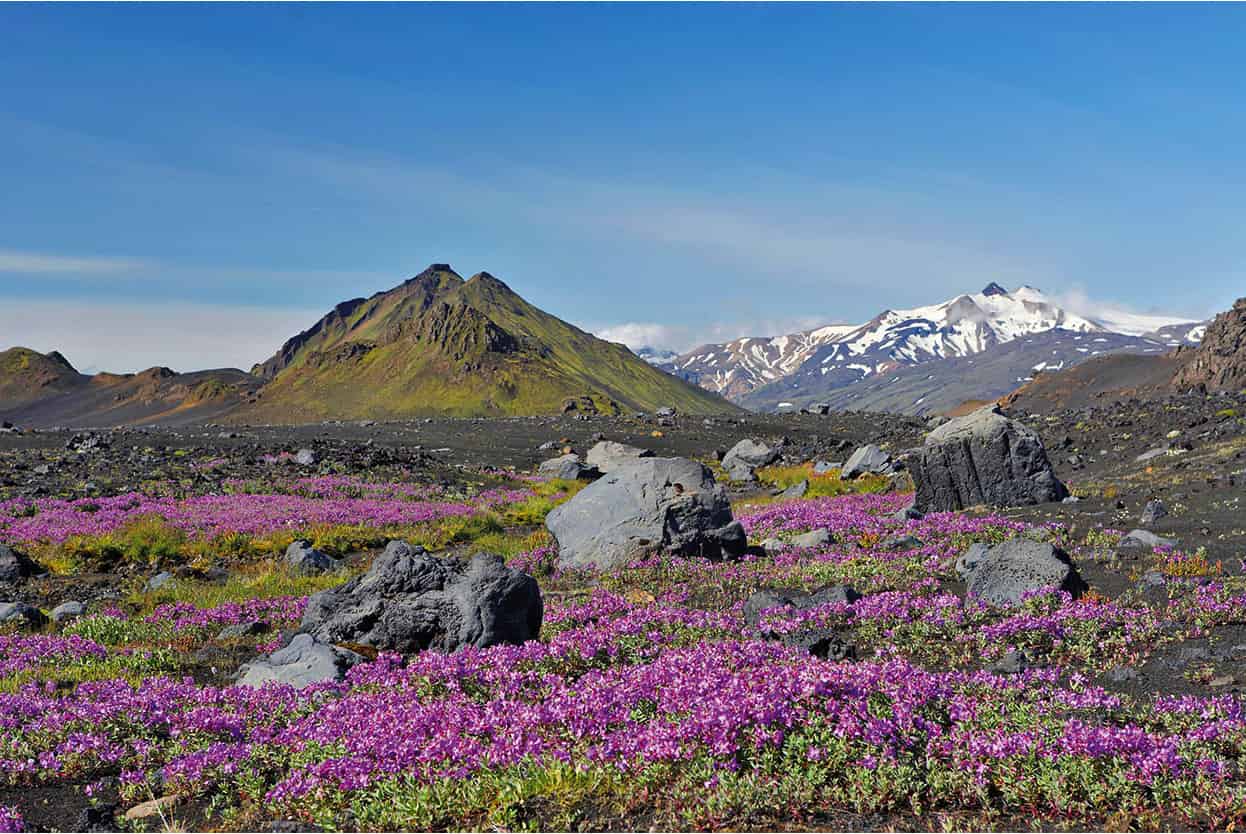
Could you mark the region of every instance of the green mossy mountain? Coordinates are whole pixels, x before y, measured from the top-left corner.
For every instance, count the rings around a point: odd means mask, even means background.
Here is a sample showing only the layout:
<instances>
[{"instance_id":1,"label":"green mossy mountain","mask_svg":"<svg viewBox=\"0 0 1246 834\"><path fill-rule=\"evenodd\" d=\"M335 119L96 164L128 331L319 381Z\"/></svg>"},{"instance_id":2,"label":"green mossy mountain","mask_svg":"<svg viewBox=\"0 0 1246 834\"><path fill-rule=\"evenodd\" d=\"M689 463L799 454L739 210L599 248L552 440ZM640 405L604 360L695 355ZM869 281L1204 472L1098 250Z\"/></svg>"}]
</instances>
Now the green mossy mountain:
<instances>
[{"instance_id":1,"label":"green mossy mountain","mask_svg":"<svg viewBox=\"0 0 1246 834\"><path fill-rule=\"evenodd\" d=\"M601 340L529 304L505 284L484 271L466 281L445 264L436 264L391 290L339 304L313 326L286 342L273 357L255 366L251 373L266 380L258 400L243 407L234 417L251 422L295 423L326 419L396 418L426 415L467 416L556 414L568 400L590 398L598 411L651 410L668 405L691 414L731 413L739 409L718 396L656 369L620 345Z\"/></svg>"},{"instance_id":2,"label":"green mossy mountain","mask_svg":"<svg viewBox=\"0 0 1246 834\"><path fill-rule=\"evenodd\" d=\"M20 346L0 352L0 411L20 406L77 388L85 384L88 378L80 373L58 352L54 351L45 354Z\"/></svg>"}]
</instances>

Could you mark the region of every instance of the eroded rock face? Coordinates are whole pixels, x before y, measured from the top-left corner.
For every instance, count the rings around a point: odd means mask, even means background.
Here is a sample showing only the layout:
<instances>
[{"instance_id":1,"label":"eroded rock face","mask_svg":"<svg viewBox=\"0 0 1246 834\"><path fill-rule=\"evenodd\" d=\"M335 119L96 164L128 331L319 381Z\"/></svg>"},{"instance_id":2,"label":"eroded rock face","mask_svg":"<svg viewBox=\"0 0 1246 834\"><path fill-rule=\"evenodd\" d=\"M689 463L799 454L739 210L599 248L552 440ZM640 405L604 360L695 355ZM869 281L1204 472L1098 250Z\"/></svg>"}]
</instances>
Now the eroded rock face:
<instances>
[{"instance_id":1,"label":"eroded rock face","mask_svg":"<svg viewBox=\"0 0 1246 834\"><path fill-rule=\"evenodd\" d=\"M742 554L747 544L744 529L733 518L725 490L715 482L712 473L701 463L683 458L643 458L615 469L548 514L545 524L558 543L560 566L612 568L659 549L677 554L713 558Z\"/></svg>"},{"instance_id":2,"label":"eroded rock face","mask_svg":"<svg viewBox=\"0 0 1246 834\"><path fill-rule=\"evenodd\" d=\"M973 545L958 559L956 570L967 583L968 595L996 606L1016 606L1025 593L1053 587L1078 597L1088 588L1066 553L1050 544L1022 539L1012 539L991 547L980 543Z\"/></svg>"},{"instance_id":3,"label":"eroded rock face","mask_svg":"<svg viewBox=\"0 0 1246 834\"><path fill-rule=\"evenodd\" d=\"M1239 391L1246 387L1246 297L1236 301L1232 309L1218 315L1207 328L1200 344L1195 348L1184 348L1178 352L1178 357L1189 351L1193 354L1175 375L1172 384L1177 390L1199 387L1209 390Z\"/></svg>"},{"instance_id":4,"label":"eroded rock face","mask_svg":"<svg viewBox=\"0 0 1246 834\"><path fill-rule=\"evenodd\" d=\"M1059 501L1068 496L1067 488L1056 478L1039 436L1023 424L1006 417L993 405L943 424L929 434L919 454L911 459L911 472L916 487L915 506L920 512L955 511L981 504L996 506L1017 506Z\"/></svg>"},{"instance_id":5,"label":"eroded rock face","mask_svg":"<svg viewBox=\"0 0 1246 834\"><path fill-rule=\"evenodd\" d=\"M482 648L503 643L518 644L538 637L543 615L543 601L536 581L523 572L506 566L499 555L480 553L467 562L437 557L401 541L392 541L367 572L336 588L315 594L309 599L301 629L325 643L358 644L408 654L428 649L451 652L468 645Z\"/></svg>"}]
</instances>

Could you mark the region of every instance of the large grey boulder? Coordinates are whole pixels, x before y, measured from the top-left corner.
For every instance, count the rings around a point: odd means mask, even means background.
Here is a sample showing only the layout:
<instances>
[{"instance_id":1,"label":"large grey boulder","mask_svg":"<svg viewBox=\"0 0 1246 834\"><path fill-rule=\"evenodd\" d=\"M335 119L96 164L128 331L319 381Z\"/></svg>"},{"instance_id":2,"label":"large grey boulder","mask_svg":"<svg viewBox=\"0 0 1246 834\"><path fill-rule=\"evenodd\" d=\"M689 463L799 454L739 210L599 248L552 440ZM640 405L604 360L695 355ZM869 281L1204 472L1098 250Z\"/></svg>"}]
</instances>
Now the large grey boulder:
<instances>
[{"instance_id":1,"label":"large grey boulder","mask_svg":"<svg viewBox=\"0 0 1246 834\"><path fill-rule=\"evenodd\" d=\"M285 552L284 560L289 567L298 572L306 574L319 574L338 569L341 565L338 560L314 548L311 543L305 540L296 540L289 545Z\"/></svg>"},{"instance_id":2,"label":"large grey boulder","mask_svg":"<svg viewBox=\"0 0 1246 834\"><path fill-rule=\"evenodd\" d=\"M558 543L560 566L612 568L659 549L671 553L715 558L738 555L746 549L746 537L742 526L734 520L726 492L704 465L686 458L643 458L615 469L548 514L545 524Z\"/></svg>"},{"instance_id":3,"label":"large grey boulder","mask_svg":"<svg viewBox=\"0 0 1246 834\"><path fill-rule=\"evenodd\" d=\"M750 481L755 479L754 472L756 468L769 465L778 459L781 453L778 448L771 447L762 442L746 438L734 445L724 456L721 463L731 480L736 481Z\"/></svg>"},{"instance_id":4,"label":"large grey boulder","mask_svg":"<svg viewBox=\"0 0 1246 834\"><path fill-rule=\"evenodd\" d=\"M1088 588L1066 553L1052 544L1023 539L1011 539L991 547L980 543L973 545L958 559L956 570L966 582L969 596L979 599L996 606L1013 606L1019 603L1023 595L1029 592L1054 587L1078 597Z\"/></svg>"},{"instance_id":5,"label":"large grey boulder","mask_svg":"<svg viewBox=\"0 0 1246 834\"><path fill-rule=\"evenodd\" d=\"M891 471L892 463L890 456L875 445L870 444L857 448L845 463L841 471L841 479L850 480L866 474L885 474Z\"/></svg>"},{"instance_id":6,"label":"large grey boulder","mask_svg":"<svg viewBox=\"0 0 1246 834\"><path fill-rule=\"evenodd\" d=\"M576 480L584 478L595 478L600 474L596 469L583 463L578 455L569 453L542 462L538 467L538 474L548 477L566 480Z\"/></svg>"},{"instance_id":7,"label":"large grey boulder","mask_svg":"<svg viewBox=\"0 0 1246 834\"><path fill-rule=\"evenodd\" d=\"M46 574L45 570L33 560L23 554L4 544L0 544L0 582L17 582L26 578Z\"/></svg>"},{"instance_id":8,"label":"large grey boulder","mask_svg":"<svg viewBox=\"0 0 1246 834\"><path fill-rule=\"evenodd\" d=\"M349 668L366 660L363 656L342 647L329 645L319 641L309 634L296 634L287 646L265 657L258 658L242 666L239 671L237 682L240 686L259 687L271 682L289 685L297 689L302 689L312 684L342 679Z\"/></svg>"},{"instance_id":9,"label":"large grey boulder","mask_svg":"<svg viewBox=\"0 0 1246 834\"><path fill-rule=\"evenodd\" d=\"M977 505L1016 506L1059 501L1069 495L1065 485L1056 478L1039 436L1021 423L1007 418L993 405L943 424L928 435L919 455L913 457L910 466L916 489L914 506L922 512L954 511Z\"/></svg>"},{"instance_id":10,"label":"large grey boulder","mask_svg":"<svg viewBox=\"0 0 1246 834\"><path fill-rule=\"evenodd\" d=\"M469 645L482 648L503 643L518 644L538 637L543 615L543 603L538 585L532 577L505 564L499 555L480 553L467 562L437 557L401 541L391 541L367 572L336 588L314 594L308 601L301 629L325 643L354 643L389 651L413 653L429 649L450 652Z\"/></svg>"},{"instance_id":11,"label":"large grey boulder","mask_svg":"<svg viewBox=\"0 0 1246 834\"><path fill-rule=\"evenodd\" d=\"M606 473L617 467L638 459L654 456L653 451L612 441L604 440L594 445L586 454L585 461L589 467L595 467L600 473Z\"/></svg>"}]
</instances>

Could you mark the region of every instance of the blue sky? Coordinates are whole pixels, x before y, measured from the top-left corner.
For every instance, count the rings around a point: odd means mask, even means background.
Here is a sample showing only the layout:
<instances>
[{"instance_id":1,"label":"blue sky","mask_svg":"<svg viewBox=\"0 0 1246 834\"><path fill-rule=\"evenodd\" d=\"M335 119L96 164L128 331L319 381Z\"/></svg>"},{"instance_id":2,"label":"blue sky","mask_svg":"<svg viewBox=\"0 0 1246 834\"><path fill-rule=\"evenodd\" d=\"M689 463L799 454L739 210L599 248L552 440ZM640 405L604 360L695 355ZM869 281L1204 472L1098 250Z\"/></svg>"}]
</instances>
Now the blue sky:
<instances>
[{"instance_id":1,"label":"blue sky","mask_svg":"<svg viewBox=\"0 0 1246 834\"><path fill-rule=\"evenodd\" d=\"M593 330L685 348L696 341L868 318L883 309L929 303L994 281L1125 308L1203 317L1242 296L1246 213L1246 114L1242 94L1246 8L1235 5L220 5L6 5L0 6L0 184L0 342L61 349L80 367L132 370L160 362L181 368L256 362L337 301L388 287L438 260L466 275L487 269L543 308Z\"/></svg>"}]
</instances>

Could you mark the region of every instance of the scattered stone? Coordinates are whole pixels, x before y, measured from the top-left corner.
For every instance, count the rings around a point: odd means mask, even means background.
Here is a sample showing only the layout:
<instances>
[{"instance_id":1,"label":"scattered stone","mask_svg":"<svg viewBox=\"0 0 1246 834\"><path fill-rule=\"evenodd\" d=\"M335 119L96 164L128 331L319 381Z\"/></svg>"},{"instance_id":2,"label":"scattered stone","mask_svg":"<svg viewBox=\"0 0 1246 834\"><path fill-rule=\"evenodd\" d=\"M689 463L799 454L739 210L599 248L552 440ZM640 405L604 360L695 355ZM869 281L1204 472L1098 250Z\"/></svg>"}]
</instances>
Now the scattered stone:
<instances>
[{"instance_id":1,"label":"scattered stone","mask_svg":"<svg viewBox=\"0 0 1246 834\"><path fill-rule=\"evenodd\" d=\"M1221 688L1230 686L1236 683L1236 678L1232 675L1223 675L1213 678L1208 682L1208 686L1212 688Z\"/></svg>"},{"instance_id":2,"label":"scattered stone","mask_svg":"<svg viewBox=\"0 0 1246 834\"><path fill-rule=\"evenodd\" d=\"M254 620L225 626L216 636L217 641L226 641L235 640L250 636L255 636L267 633L270 629L269 624L263 621Z\"/></svg>"},{"instance_id":3,"label":"scattered stone","mask_svg":"<svg viewBox=\"0 0 1246 834\"><path fill-rule=\"evenodd\" d=\"M787 543L775 537L771 537L762 541L760 545L768 554L777 552L789 546Z\"/></svg>"},{"instance_id":4,"label":"scattered stone","mask_svg":"<svg viewBox=\"0 0 1246 834\"><path fill-rule=\"evenodd\" d=\"M593 564L602 569L618 566L658 549L677 554L717 558L742 555L747 545L744 529L733 517L727 494L704 465L686 458L643 458L615 469L549 513L545 524L558 543L561 567L585 567Z\"/></svg>"},{"instance_id":5,"label":"scattered stone","mask_svg":"<svg viewBox=\"0 0 1246 834\"><path fill-rule=\"evenodd\" d=\"M726 454L722 460L722 466L732 481L755 481L755 469L766 466L779 459L780 449L771 447L760 441L746 438L735 444Z\"/></svg>"},{"instance_id":6,"label":"scattered stone","mask_svg":"<svg viewBox=\"0 0 1246 834\"><path fill-rule=\"evenodd\" d=\"M555 441L548 441L541 444L537 447L538 451L548 451L553 450L558 448L559 444Z\"/></svg>"},{"instance_id":7,"label":"scattered stone","mask_svg":"<svg viewBox=\"0 0 1246 834\"><path fill-rule=\"evenodd\" d=\"M568 453L541 463L538 468L538 474L548 477L566 480L593 479L600 474L596 468L584 465L579 456L573 453Z\"/></svg>"},{"instance_id":8,"label":"scattered stone","mask_svg":"<svg viewBox=\"0 0 1246 834\"><path fill-rule=\"evenodd\" d=\"M793 537L791 542L794 547L809 548L820 546L829 542L831 538L829 530L823 528L819 528Z\"/></svg>"},{"instance_id":9,"label":"scattered stone","mask_svg":"<svg viewBox=\"0 0 1246 834\"><path fill-rule=\"evenodd\" d=\"M1135 668L1129 667L1117 667L1108 671L1106 676L1109 681L1116 683L1124 683L1136 680L1139 676L1139 672Z\"/></svg>"},{"instance_id":10,"label":"scattered stone","mask_svg":"<svg viewBox=\"0 0 1246 834\"><path fill-rule=\"evenodd\" d=\"M144 802L130 808L123 815L125 820L133 822L157 817L164 818L180 803L181 799L178 795L167 795Z\"/></svg>"},{"instance_id":11,"label":"scattered stone","mask_svg":"<svg viewBox=\"0 0 1246 834\"><path fill-rule=\"evenodd\" d=\"M923 542L914 536L905 534L907 535L895 536L885 540L880 544L881 549L888 551L901 551L914 549L922 546Z\"/></svg>"},{"instance_id":12,"label":"scattered stone","mask_svg":"<svg viewBox=\"0 0 1246 834\"><path fill-rule=\"evenodd\" d=\"M155 591L175 581L175 577L172 573L165 571L152 576L145 584L144 590L148 592Z\"/></svg>"},{"instance_id":13,"label":"scattered stone","mask_svg":"<svg viewBox=\"0 0 1246 834\"><path fill-rule=\"evenodd\" d=\"M341 565L340 561L319 550L315 549L309 541L300 539L293 542L285 549L284 560L287 565L296 571L308 575L319 574L339 569Z\"/></svg>"},{"instance_id":14,"label":"scattered stone","mask_svg":"<svg viewBox=\"0 0 1246 834\"><path fill-rule=\"evenodd\" d=\"M76 601L66 601L56 606L50 613L51 620L56 623L62 623L71 621L84 615L86 611L86 607L82 602Z\"/></svg>"},{"instance_id":15,"label":"scattered stone","mask_svg":"<svg viewBox=\"0 0 1246 834\"><path fill-rule=\"evenodd\" d=\"M872 443L856 449L846 462L841 471L841 478L851 480L866 474L888 474L892 468L891 456Z\"/></svg>"},{"instance_id":16,"label":"scattered stone","mask_svg":"<svg viewBox=\"0 0 1246 834\"><path fill-rule=\"evenodd\" d=\"M820 460L814 463L812 471L817 475L824 475L834 471L837 467L831 462Z\"/></svg>"},{"instance_id":17,"label":"scattered stone","mask_svg":"<svg viewBox=\"0 0 1246 834\"><path fill-rule=\"evenodd\" d=\"M10 602L8 603L0 603L0 624L14 624L20 627L39 628L47 623L47 618L39 609L27 604L19 602Z\"/></svg>"},{"instance_id":18,"label":"scattered stone","mask_svg":"<svg viewBox=\"0 0 1246 834\"><path fill-rule=\"evenodd\" d=\"M89 805L83 808L77 819L72 830L86 834L109 834L120 831L116 818L119 807L115 802L97 805Z\"/></svg>"},{"instance_id":19,"label":"scattered stone","mask_svg":"<svg viewBox=\"0 0 1246 834\"><path fill-rule=\"evenodd\" d=\"M924 518L925 514L912 505L909 505L898 510L890 516L891 519L899 521L918 520Z\"/></svg>"},{"instance_id":20,"label":"scattered stone","mask_svg":"<svg viewBox=\"0 0 1246 834\"><path fill-rule=\"evenodd\" d=\"M310 596L302 623L302 630L327 643L361 644L382 651L413 653L431 649L448 653L469 645L482 648L500 644L518 644L538 638L543 615L543 604L539 588L533 577L506 565L500 556L479 552L469 562L438 557L402 541L391 541L366 572L337 587Z\"/></svg>"},{"instance_id":21,"label":"scattered stone","mask_svg":"<svg viewBox=\"0 0 1246 834\"><path fill-rule=\"evenodd\" d=\"M804 479L782 491L778 497L784 499L795 499L804 497L808 491L809 485L809 481Z\"/></svg>"},{"instance_id":22,"label":"scattered stone","mask_svg":"<svg viewBox=\"0 0 1246 834\"><path fill-rule=\"evenodd\" d=\"M1165 538L1146 530L1135 529L1122 538L1117 546L1117 550L1142 549L1151 549L1162 546L1167 547L1175 547L1178 543L1176 539Z\"/></svg>"},{"instance_id":23,"label":"scattered stone","mask_svg":"<svg viewBox=\"0 0 1246 834\"><path fill-rule=\"evenodd\" d=\"M660 407L655 412L655 416L659 418L672 418L676 416L677 410L673 407Z\"/></svg>"},{"instance_id":24,"label":"scattered stone","mask_svg":"<svg viewBox=\"0 0 1246 834\"><path fill-rule=\"evenodd\" d=\"M653 451L612 441L602 440L592 447L586 454L585 461L588 466L594 467L601 473L609 472L619 466L641 458L653 457Z\"/></svg>"},{"instance_id":25,"label":"scattered stone","mask_svg":"<svg viewBox=\"0 0 1246 834\"><path fill-rule=\"evenodd\" d=\"M1053 587L1068 592L1076 599L1088 588L1065 552L1050 544L1017 538L983 549L980 543L970 547L957 561L957 570L966 580L970 596L998 606L1012 606L1018 604L1025 593Z\"/></svg>"},{"instance_id":26,"label":"scattered stone","mask_svg":"<svg viewBox=\"0 0 1246 834\"><path fill-rule=\"evenodd\" d=\"M287 646L265 657L258 658L242 666L239 671L238 682L240 686L259 687L271 682L289 685L298 690L319 682L341 680L349 668L365 660L362 655L344 648L327 644L318 640L312 634L296 634Z\"/></svg>"},{"instance_id":27,"label":"scattered stone","mask_svg":"<svg viewBox=\"0 0 1246 834\"><path fill-rule=\"evenodd\" d=\"M1140 518L1140 523L1144 525L1152 525L1159 519L1169 515L1168 511L1164 503L1158 499L1151 499L1145 506Z\"/></svg>"},{"instance_id":28,"label":"scattered stone","mask_svg":"<svg viewBox=\"0 0 1246 834\"><path fill-rule=\"evenodd\" d=\"M843 640L833 629L817 627L800 628L789 632L776 632L761 625L768 611L771 615L781 616L781 612L773 610L786 608L795 611L802 611L829 604L840 603L851 604L862 597L851 587L838 585L823 588L813 593L781 589L762 589L752 594L744 605L744 618L747 626L757 630L763 638L779 640L786 644L804 649L812 655L834 661L847 659L855 654L854 648Z\"/></svg>"},{"instance_id":29,"label":"scattered stone","mask_svg":"<svg viewBox=\"0 0 1246 834\"><path fill-rule=\"evenodd\" d=\"M45 570L37 563L22 553L4 544L0 544L0 582L13 583L27 578L47 574Z\"/></svg>"},{"instance_id":30,"label":"scattered stone","mask_svg":"<svg viewBox=\"0 0 1246 834\"><path fill-rule=\"evenodd\" d=\"M1021 673L1030 667L1031 661L1025 652L1013 649L1009 651L999 660L989 666L988 671L997 674L1012 675Z\"/></svg>"},{"instance_id":31,"label":"scattered stone","mask_svg":"<svg viewBox=\"0 0 1246 834\"><path fill-rule=\"evenodd\" d=\"M39 464L32 469L33 473L41 476L50 474L51 470L51 466L48 464Z\"/></svg>"},{"instance_id":32,"label":"scattered stone","mask_svg":"<svg viewBox=\"0 0 1246 834\"><path fill-rule=\"evenodd\" d=\"M1039 436L1023 424L1005 417L995 405L945 423L928 435L920 454L911 463L916 488L915 505L923 511L954 511L977 505L1014 506L1060 501L1069 494L1065 485L1056 478Z\"/></svg>"},{"instance_id":33,"label":"scattered stone","mask_svg":"<svg viewBox=\"0 0 1246 834\"><path fill-rule=\"evenodd\" d=\"M1135 458L1135 462L1147 462L1156 458L1163 456L1167 454L1167 448L1157 448L1146 451Z\"/></svg>"}]
</instances>

